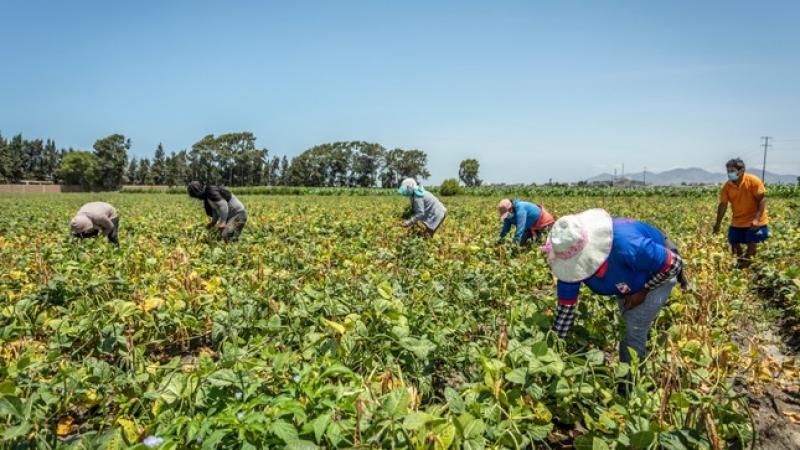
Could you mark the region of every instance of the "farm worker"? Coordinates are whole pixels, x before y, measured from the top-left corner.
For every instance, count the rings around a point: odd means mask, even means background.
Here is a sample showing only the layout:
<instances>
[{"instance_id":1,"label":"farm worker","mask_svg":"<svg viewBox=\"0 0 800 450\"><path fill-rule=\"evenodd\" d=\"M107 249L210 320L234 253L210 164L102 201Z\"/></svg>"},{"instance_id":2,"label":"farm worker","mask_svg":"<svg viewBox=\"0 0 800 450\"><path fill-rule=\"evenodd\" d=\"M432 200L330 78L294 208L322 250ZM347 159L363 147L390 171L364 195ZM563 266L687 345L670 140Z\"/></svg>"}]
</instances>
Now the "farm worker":
<instances>
[{"instance_id":1,"label":"farm worker","mask_svg":"<svg viewBox=\"0 0 800 450\"><path fill-rule=\"evenodd\" d=\"M247 214L245 208L236 196L223 187L210 185L204 185L197 181L193 181L188 184L187 188L189 196L194 198L203 200L206 214L211 217L211 221L206 227L210 229L216 226L221 232L222 239L226 242L237 239L247 221Z\"/></svg>"},{"instance_id":2,"label":"farm worker","mask_svg":"<svg viewBox=\"0 0 800 450\"><path fill-rule=\"evenodd\" d=\"M111 204L103 202L89 202L82 206L70 223L71 234L76 237L81 238L86 238L95 236L102 232L113 245L119 246L118 236L119 220L119 216L116 210Z\"/></svg>"},{"instance_id":3,"label":"farm worker","mask_svg":"<svg viewBox=\"0 0 800 450\"><path fill-rule=\"evenodd\" d=\"M441 202L431 193L427 191L412 178L406 178L402 182L398 192L404 196L410 197L412 212L412 217L408 220L403 222L402 225L405 229L412 226L418 222L422 222L426 227L426 236L431 238L441 225L447 215L447 210Z\"/></svg>"},{"instance_id":4,"label":"farm worker","mask_svg":"<svg viewBox=\"0 0 800 450\"><path fill-rule=\"evenodd\" d=\"M668 299L678 279L686 287L681 272L683 263L674 244L658 229L646 223L626 218L612 218L604 209L591 209L578 214L565 216L556 221L542 250L546 252L549 265L557 279L557 310L552 329L562 338L566 337L573 323L581 284L585 285L599 295L616 296L622 317L626 324L626 333L620 344L620 361L629 363L632 359L627 348L632 348L642 361L646 355L646 347L651 324Z\"/></svg>"},{"instance_id":5,"label":"farm worker","mask_svg":"<svg viewBox=\"0 0 800 450\"><path fill-rule=\"evenodd\" d=\"M511 200L507 199L502 199L498 205L498 211L502 223L502 227L499 240L502 241L509 232L512 226L516 226L516 230L513 238L513 241L523 246L529 245L531 240L538 241L540 237L547 233L555 221L552 215L540 205L515 199Z\"/></svg>"},{"instance_id":6,"label":"farm worker","mask_svg":"<svg viewBox=\"0 0 800 450\"><path fill-rule=\"evenodd\" d=\"M732 252L737 258L737 265L742 268L748 267L756 253L757 244L765 241L769 238L768 219L766 205L766 190L762 181L756 176L745 172L745 163L739 158L727 161L726 166L728 179L721 189L716 221L713 230L716 235L720 230L721 222L726 212L728 203L731 203L732 215L731 224L728 229L728 239ZM743 243L747 247L743 257Z\"/></svg>"}]
</instances>

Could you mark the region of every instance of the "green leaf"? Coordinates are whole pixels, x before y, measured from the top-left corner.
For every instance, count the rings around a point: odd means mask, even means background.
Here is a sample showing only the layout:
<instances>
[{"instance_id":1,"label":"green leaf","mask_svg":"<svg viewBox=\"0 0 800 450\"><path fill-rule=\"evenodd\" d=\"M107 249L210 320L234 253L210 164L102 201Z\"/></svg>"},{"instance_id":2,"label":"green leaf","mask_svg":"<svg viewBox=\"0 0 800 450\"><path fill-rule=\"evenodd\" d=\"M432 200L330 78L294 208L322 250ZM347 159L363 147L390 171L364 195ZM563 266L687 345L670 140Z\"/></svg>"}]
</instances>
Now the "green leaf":
<instances>
[{"instance_id":1,"label":"green leaf","mask_svg":"<svg viewBox=\"0 0 800 450\"><path fill-rule=\"evenodd\" d=\"M238 383L239 380L235 373L230 369L221 369L211 374L207 379L208 382L213 385L219 387L223 387L232 385Z\"/></svg>"},{"instance_id":2,"label":"green leaf","mask_svg":"<svg viewBox=\"0 0 800 450\"><path fill-rule=\"evenodd\" d=\"M680 435L670 432L668 433L661 433L659 436L659 444L662 449L669 450L690 450L682 441Z\"/></svg>"},{"instance_id":3,"label":"green leaf","mask_svg":"<svg viewBox=\"0 0 800 450\"><path fill-rule=\"evenodd\" d=\"M535 441L544 441L548 437L551 432L553 428L553 424L545 424L543 425L530 425L526 426L526 430L531 439Z\"/></svg>"},{"instance_id":4,"label":"green leaf","mask_svg":"<svg viewBox=\"0 0 800 450\"><path fill-rule=\"evenodd\" d=\"M13 381L11 380L6 380L1 383L0 384L0 394L9 394L14 395L16 387Z\"/></svg>"},{"instance_id":5,"label":"green leaf","mask_svg":"<svg viewBox=\"0 0 800 450\"><path fill-rule=\"evenodd\" d=\"M8 416L20 418L23 416L22 408L22 404L19 398L13 396L5 395L0 398L0 416Z\"/></svg>"},{"instance_id":6,"label":"green leaf","mask_svg":"<svg viewBox=\"0 0 800 450\"><path fill-rule=\"evenodd\" d=\"M558 398L564 397L570 394L571 390L567 381L563 378L559 378L555 384L554 389L554 393Z\"/></svg>"},{"instance_id":7,"label":"green leaf","mask_svg":"<svg viewBox=\"0 0 800 450\"><path fill-rule=\"evenodd\" d=\"M19 425L12 427L6 429L3 435L3 441L10 441L15 439L26 434L31 428L31 424L26 421Z\"/></svg>"},{"instance_id":8,"label":"green leaf","mask_svg":"<svg viewBox=\"0 0 800 450\"><path fill-rule=\"evenodd\" d=\"M506 380L516 384L524 385L526 381L526 376L528 372L528 368L518 368L508 372L505 376Z\"/></svg>"},{"instance_id":9,"label":"green leaf","mask_svg":"<svg viewBox=\"0 0 800 450\"><path fill-rule=\"evenodd\" d=\"M321 440L330 422L331 417L330 412L319 416L312 421L315 438L318 443L322 443Z\"/></svg>"},{"instance_id":10,"label":"green leaf","mask_svg":"<svg viewBox=\"0 0 800 450\"><path fill-rule=\"evenodd\" d=\"M456 435L456 427L452 424L448 423L443 425L435 430L436 436L435 450L444 450L449 449L452 445Z\"/></svg>"},{"instance_id":11,"label":"green leaf","mask_svg":"<svg viewBox=\"0 0 800 450\"><path fill-rule=\"evenodd\" d=\"M406 415L403 425L404 429L412 431L416 431L424 427L427 422L435 417L431 415L423 412L411 412Z\"/></svg>"},{"instance_id":12,"label":"green leaf","mask_svg":"<svg viewBox=\"0 0 800 450\"><path fill-rule=\"evenodd\" d=\"M423 360L427 358L428 354L436 348L435 344L424 338L406 337L401 339L400 343L403 348L413 353L419 359Z\"/></svg>"},{"instance_id":13,"label":"green leaf","mask_svg":"<svg viewBox=\"0 0 800 450\"><path fill-rule=\"evenodd\" d=\"M573 443L575 450L610 450L609 446L602 438L598 437L591 433L583 435L575 439Z\"/></svg>"},{"instance_id":14,"label":"green leaf","mask_svg":"<svg viewBox=\"0 0 800 450\"><path fill-rule=\"evenodd\" d=\"M597 349L593 349L588 351L585 356L588 363L594 366L599 366L603 365L604 359L604 355L602 351Z\"/></svg>"},{"instance_id":15,"label":"green leaf","mask_svg":"<svg viewBox=\"0 0 800 450\"><path fill-rule=\"evenodd\" d=\"M228 431L222 430L216 430L207 438L203 442L202 450L213 450L217 448L219 444L226 435Z\"/></svg>"},{"instance_id":16,"label":"green leaf","mask_svg":"<svg viewBox=\"0 0 800 450\"><path fill-rule=\"evenodd\" d=\"M655 432L649 430L638 432L632 435L630 441L632 447L638 449L645 449L649 447L655 440L656 436Z\"/></svg>"},{"instance_id":17,"label":"green leaf","mask_svg":"<svg viewBox=\"0 0 800 450\"><path fill-rule=\"evenodd\" d=\"M458 417L458 423L461 429L462 435L465 439L477 438L483 435L486 428L484 423L481 419L477 419L469 413L465 413Z\"/></svg>"},{"instance_id":18,"label":"green leaf","mask_svg":"<svg viewBox=\"0 0 800 450\"><path fill-rule=\"evenodd\" d=\"M393 293L393 289L391 285L387 280L378 285L378 292L381 297L387 300L391 300Z\"/></svg>"},{"instance_id":19,"label":"green leaf","mask_svg":"<svg viewBox=\"0 0 800 450\"><path fill-rule=\"evenodd\" d=\"M486 439L482 437L477 437L464 440L461 447L465 450L482 450L486 448Z\"/></svg>"},{"instance_id":20,"label":"green leaf","mask_svg":"<svg viewBox=\"0 0 800 450\"><path fill-rule=\"evenodd\" d=\"M283 420L279 419L271 423L270 430L271 432L288 444L288 443L293 441L298 440L298 435L297 431L293 425Z\"/></svg>"},{"instance_id":21,"label":"green leaf","mask_svg":"<svg viewBox=\"0 0 800 450\"><path fill-rule=\"evenodd\" d=\"M446 399L448 403L449 409L455 414L460 414L464 412L466 408L463 400L457 391L447 386L444 393Z\"/></svg>"},{"instance_id":22,"label":"green leaf","mask_svg":"<svg viewBox=\"0 0 800 450\"><path fill-rule=\"evenodd\" d=\"M407 412L410 401L408 393L405 389L398 389L389 393L383 402L383 409L389 416L398 417L402 416Z\"/></svg>"},{"instance_id":23,"label":"green leaf","mask_svg":"<svg viewBox=\"0 0 800 450\"><path fill-rule=\"evenodd\" d=\"M334 364L323 372L320 376L320 378L325 378L340 375L344 375L353 376L354 374L350 369L340 364Z\"/></svg>"},{"instance_id":24,"label":"green leaf","mask_svg":"<svg viewBox=\"0 0 800 450\"><path fill-rule=\"evenodd\" d=\"M171 404L181 397L184 387L184 378L182 374L178 374L170 378L166 386L162 387L159 398L167 404Z\"/></svg>"},{"instance_id":25,"label":"green leaf","mask_svg":"<svg viewBox=\"0 0 800 450\"><path fill-rule=\"evenodd\" d=\"M326 433L327 438L329 439L334 447L337 447L339 443L343 440L342 429L340 425L335 422L331 422L328 427Z\"/></svg>"},{"instance_id":26,"label":"green leaf","mask_svg":"<svg viewBox=\"0 0 800 450\"><path fill-rule=\"evenodd\" d=\"M312 442L305 440L293 440L295 441L288 442L285 449L290 450L317 450L319 447Z\"/></svg>"}]
</instances>

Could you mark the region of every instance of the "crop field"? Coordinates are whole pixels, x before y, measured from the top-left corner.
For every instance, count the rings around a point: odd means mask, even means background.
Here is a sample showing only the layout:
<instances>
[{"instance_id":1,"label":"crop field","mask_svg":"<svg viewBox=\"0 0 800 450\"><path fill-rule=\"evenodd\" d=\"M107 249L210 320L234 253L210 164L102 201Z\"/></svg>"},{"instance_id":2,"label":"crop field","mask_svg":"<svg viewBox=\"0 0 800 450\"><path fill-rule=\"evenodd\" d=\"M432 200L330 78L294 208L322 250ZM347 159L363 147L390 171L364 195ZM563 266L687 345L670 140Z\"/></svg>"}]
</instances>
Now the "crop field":
<instances>
[{"instance_id":1,"label":"crop field","mask_svg":"<svg viewBox=\"0 0 800 450\"><path fill-rule=\"evenodd\" d=\"M652 352L641 370L618 362L617 349L622 327L615 300L583 291L575 327L564 342L549 331L555 306L555 283L542 252L495 244L499 230L495 197L443 197L449 217L431 241L399 227L408 200L388 196L240 195L250 217L239 242L224 245L206 230L202 204L182 194L34 194L0 196L0 425L1 448L353 448L519 448L638 449L749 448L756 432L745 392L759 392L760 384L779 375L750 336L741 336L741 322L769 298L781 298L787 314L800 314L800 235L797 212L790 199L770 199L771 236L757 265L747 271L735 270L723 236L710 233L717 201L714 195L694 197L532 197L558 216L596 207L656 224L676 241L685 260L691 289L677 288L657 320L649 344ZM74 240L68 236L69 219L88 200L110 201L121 213L119 249L101 239ZM798 377L795 366L782 365L780 378ZM632 383L628 397L617 394L617 383Z\"/></svg>"}]
</instances>

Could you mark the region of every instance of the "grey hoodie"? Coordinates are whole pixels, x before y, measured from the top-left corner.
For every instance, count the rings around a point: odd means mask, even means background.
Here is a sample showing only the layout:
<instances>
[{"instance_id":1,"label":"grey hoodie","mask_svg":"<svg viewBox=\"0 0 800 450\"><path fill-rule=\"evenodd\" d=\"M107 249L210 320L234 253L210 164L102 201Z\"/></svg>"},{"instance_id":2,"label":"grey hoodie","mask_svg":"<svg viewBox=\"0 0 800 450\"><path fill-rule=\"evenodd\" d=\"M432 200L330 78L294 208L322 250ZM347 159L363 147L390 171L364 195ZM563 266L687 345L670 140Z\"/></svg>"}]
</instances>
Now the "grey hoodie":
<instances>
[{"instance_id":1,"label":"grey hoodie","mask_svg":"<svg viewBox=\"0 0 800 450\"><path fill-rule=\"evenodd\" d=\"M118 217L118 213L112 205L104 202L91 202L83 205L71 222L71 231L75 234L87 232L93 229L98 229L102 231L103 235L107 236L114 230L114 225L112 221Z\"/></svg>"},{"instance_id":2,"label":"grey hoodie","mask_svg":"<svg viewBox=\"0 0 800 450\"><path fill-rule=\"evenodd\" d=\"M245 208L235 195L231 194L231 198L229 202L222 199L218 201L208 201L212 209L212 224L221 223L225 223L239 214L245 212Z\"/></svg>"},{"instance_id":3,"label":"grey hoodie","mask_svg":"<svg viewBox=\"0 0 800 450\"><path fill-rule=\"evenodd\" d=\"M411 206L413 210L413 217L405 222L409 227L419 221L425 224L428 229L432 230L436 230L445 216L447 210L441 202L432 194L426 190L421 198L414 193L411 198Z\"/></svg>"}]
</instances>

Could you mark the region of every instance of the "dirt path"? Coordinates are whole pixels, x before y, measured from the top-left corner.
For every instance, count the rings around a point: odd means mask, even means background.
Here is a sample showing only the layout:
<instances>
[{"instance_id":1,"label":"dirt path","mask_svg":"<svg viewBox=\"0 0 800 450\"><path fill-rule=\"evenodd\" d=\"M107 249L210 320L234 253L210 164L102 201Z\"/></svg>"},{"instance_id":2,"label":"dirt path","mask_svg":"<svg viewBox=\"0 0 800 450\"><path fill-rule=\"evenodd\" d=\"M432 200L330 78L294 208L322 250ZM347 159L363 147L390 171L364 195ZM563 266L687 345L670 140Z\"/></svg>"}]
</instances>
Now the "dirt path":
<instances>
[{"instance_id":1,"label":"dirt path","mask_svg":"<svg viewBox=\"0 0 800 450\"><path fill-rule=\"evenodd\" d=\"M736 389L748 399L756 431L756 449L771 450L800 450L800 357L791 351L786 338L780 331L780 326L776 321L765 318L763 310L746 314L741 327L734 339L741 347L744 358L744 363L736 381ZM756 302L754 308L764 307Z\"/></svg>"}]
</instances>

